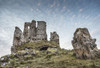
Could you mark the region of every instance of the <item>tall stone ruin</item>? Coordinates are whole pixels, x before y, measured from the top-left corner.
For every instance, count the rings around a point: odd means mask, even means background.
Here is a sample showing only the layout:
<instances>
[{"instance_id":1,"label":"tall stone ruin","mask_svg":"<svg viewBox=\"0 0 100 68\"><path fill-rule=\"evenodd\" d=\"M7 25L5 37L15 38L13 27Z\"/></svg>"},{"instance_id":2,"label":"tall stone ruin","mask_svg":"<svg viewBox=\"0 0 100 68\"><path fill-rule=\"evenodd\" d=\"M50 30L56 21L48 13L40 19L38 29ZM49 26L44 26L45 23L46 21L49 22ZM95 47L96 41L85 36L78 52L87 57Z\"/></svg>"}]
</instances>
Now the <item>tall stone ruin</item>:
<instances>
[{"instance_id":1,"label":"tall stone ruin","mask_svg":"<svg viewBox=\"0 0 100 68\"><path fill-rule=\"evenodd\" d=\"M17 26L14 33L14 38L13 42L14 40L13 45L21 45L22 40L22 38L24 43L29 42L43 40L47 40L46 26L46 22L42 21L37 21L37 27L36 25L36 21L34 20L31 21L33 22L25 22L24 27L24 31L22 32ZM19 40L19 38L20 38L20 39Z\"/></svg>"},{"instance_id":2,"label":"tall stone ruin","mask_svg":"<svg viewBox=\"0 0 100 68\"><path fill-rule=\"evenodd\" d=\"M24 41L23 34L21 30L19 29L21 28L15 27L14 35L13 40L13 45L21 45Z\"/></svg>"},{"instance_id":3,"label":"tall stone ruin","mask_svg":"<svg viewBox=\"0 0 100 68\"><path fill-rule=\"evenodd\" d=\"M87 28L79 28L75 31L74 36L72 42L72 43L76 57L82 59L89 59L96 58L100 56L100 54L97 48L97 47L96 43L95 45L96 39L92 39L92 38Z\"/></svg>"},{"instance_id":4,"label":"tall stone ruin","mask_svg":"<svg viewBox=\"0 0 100 68\"><path fill-rule=\"evenodd\" d=\"M11 53L15 53L16 51L15 47L16 45L19 46L23 44L24 43L24 39L23 34L19 27L15 27L14 35L13 40L13 46L11 48Z\"/></svg>"}]
</instances>

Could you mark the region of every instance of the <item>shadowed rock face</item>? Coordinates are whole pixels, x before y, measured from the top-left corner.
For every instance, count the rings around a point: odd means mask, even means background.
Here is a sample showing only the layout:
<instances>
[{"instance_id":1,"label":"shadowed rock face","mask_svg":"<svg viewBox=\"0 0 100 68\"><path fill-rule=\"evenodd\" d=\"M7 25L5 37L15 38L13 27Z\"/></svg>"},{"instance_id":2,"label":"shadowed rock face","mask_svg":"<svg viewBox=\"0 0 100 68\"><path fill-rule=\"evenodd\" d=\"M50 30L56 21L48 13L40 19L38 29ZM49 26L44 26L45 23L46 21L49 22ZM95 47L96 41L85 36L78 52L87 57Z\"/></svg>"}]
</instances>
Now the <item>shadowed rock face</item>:
<instances>
[{"instance_id":1,"label":"shadowed rock face","mask_svg":"<svg viewBox=\"0 0 100 68\"><path fill-rule=\"evenodd\" d=\"M72 42L73 47L77 58L84 59L86 59L91 58L89 59L99 57L100 55L97 48L97 47L96 43L95 45L96 39L92 39L92 37L91 37L87 28L79 28L75 31L74 36Z\"/></svg>"}]
</instances>

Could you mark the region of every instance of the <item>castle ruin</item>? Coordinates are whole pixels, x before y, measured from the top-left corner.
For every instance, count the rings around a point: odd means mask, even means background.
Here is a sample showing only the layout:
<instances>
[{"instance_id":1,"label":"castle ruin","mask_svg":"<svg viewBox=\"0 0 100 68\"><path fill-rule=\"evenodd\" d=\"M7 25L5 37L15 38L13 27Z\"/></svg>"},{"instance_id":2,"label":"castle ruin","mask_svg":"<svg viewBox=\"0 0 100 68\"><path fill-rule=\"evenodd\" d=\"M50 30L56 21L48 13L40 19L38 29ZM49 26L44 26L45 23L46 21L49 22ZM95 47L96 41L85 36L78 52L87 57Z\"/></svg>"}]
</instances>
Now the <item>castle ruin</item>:
<instances>
[{"instance_id":1,"label":"castle ruin","mask_svg":"<svg viewBox=\"0 0 100 68\"><path fill-rule=\"evenodd\" d=\"M11 49L12 52L15 52L15 46L18 46L28 42L35 42L43 40L49 41L47 39L46 26L46 22L44 21L37 21L37 22L34 20L31 21L33 22L25 22L24 27L24 28L23 32L21 31L19 27L15 27L14 36L13 41L13 45ZM51 36L50 41L53 41L57 43L58 45L59 43L59 37L57 33L56 32L52 32L54 33L51 33Z\"/></svg>"},{"instance_id":2,"label":"castle ruin","mask_svg":"<svg viewBox=\"0 0 100 68\"><path fill-rule=\"evenodd\" d=\"M37 28L36 25L36 21L34 20L33 19L31 23L29 22L25 22L24 26L24 30L23 34L25 42L34 41L43 40L47 40L46 26L46 22L42 21L37 21Z\"/></svg>"}]
</instances>

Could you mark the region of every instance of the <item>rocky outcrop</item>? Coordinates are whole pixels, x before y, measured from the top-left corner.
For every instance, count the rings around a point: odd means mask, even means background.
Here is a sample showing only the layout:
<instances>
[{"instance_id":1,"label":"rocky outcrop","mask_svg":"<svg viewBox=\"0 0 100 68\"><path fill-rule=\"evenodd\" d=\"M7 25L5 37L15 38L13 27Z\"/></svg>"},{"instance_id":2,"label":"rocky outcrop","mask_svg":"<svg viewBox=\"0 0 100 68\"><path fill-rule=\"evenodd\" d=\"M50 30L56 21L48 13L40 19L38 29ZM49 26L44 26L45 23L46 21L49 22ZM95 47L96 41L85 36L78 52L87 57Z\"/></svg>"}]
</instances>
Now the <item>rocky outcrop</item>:
<instances>
[{"instance_id":1,"label":"rocky outcrop","mask_svg":"<svg viewBox=\"0 0 100 68\"><path fill-rule=\"evenodd\" d=\"M55 32L51 32L50 35L50 41L53 41L57 43L58 45L59 43L59 35Z\"/></svg>"},{"instance_id":2,"label":"rocky outcrop","mask_svg":"<svg viewBox=\"0 0 100 68\"><path fill-rule=\"evenodd\" d=\"M86 59L91 58L89 59L99 57L100 55L97 48L97 47L96 43L95 45L96 39L92 39L92 37L91 37L89 32L87 28L79 28L75 31L74 36L72 42L73 47L77 58L84 59Z\"/></svg>"}]
</instances>

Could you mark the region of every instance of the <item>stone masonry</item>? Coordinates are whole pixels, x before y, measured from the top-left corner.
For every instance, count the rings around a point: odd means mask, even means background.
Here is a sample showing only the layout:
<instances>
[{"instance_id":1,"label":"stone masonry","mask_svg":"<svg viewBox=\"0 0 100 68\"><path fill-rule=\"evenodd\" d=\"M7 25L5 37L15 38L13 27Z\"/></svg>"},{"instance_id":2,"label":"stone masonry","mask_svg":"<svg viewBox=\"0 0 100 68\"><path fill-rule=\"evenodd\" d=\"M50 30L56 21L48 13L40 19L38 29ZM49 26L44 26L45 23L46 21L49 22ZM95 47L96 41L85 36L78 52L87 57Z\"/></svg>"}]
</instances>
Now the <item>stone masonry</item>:
<instances>
[{"instance_id":1,"label":"stone masonry","mask_svg":"<svg viewBox=\"0 0 100 68\"><path fill-rule=\"evenodd\" d=\"M22 43L22 42L26 43L27 42L37 41L42 40L47 40L46 26L46 22L42 21L37 21L37 27L36 25L36 21L34 20L31 21L33 22L25 22L24 26L24 30L22 34L22 32L17 26L14 33L14 38L13 42L14 40L13 45L21 45ZM22 40L23 38L23 41Z\"/></svg>"},{"instance_id":2,"label":"stone masonry","mask_svg":"<svg viewBox=\"0 0 100 68\"><path fill-rule=\"evenodd\" d=\"M36 39L36 21L34 20L33 19L31 23L29 22L25 22L24 27L24 32L23 33L25 42L28 42Z\"/></svg>"},{"instance_id":3,"label":"stone masonry","mask_svg":"<svg viewBox=\"0 0 100 68\"><path fill-rule=\"evenodd\" d=\"M37 26L38 24L37 29L37 37L36 35L37 39L38 40L47 40L46 27L46 22L42 21L36 21L38 22Z\"/></svg>"},{"instance_id":4,"label":"stone masonry","mask_svg":"<svg viewBox=\"0 0 100 68\"><path fill-rule=\"evenodd\" d=\"M14 36L13 41L13 45L21 45L24 41L23 34L21 30L19 29L21 28L15 27Z\"/></svg>"}]
</instances>

